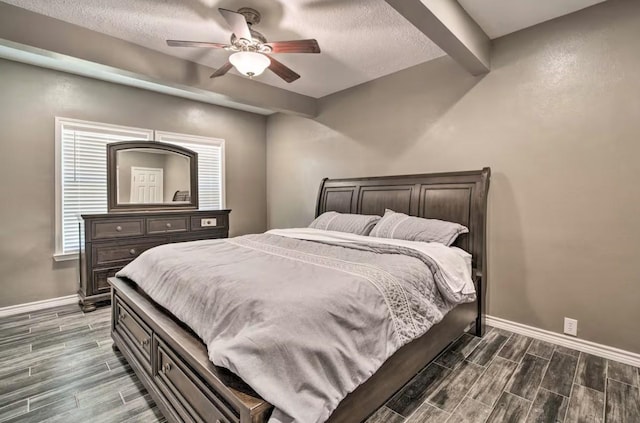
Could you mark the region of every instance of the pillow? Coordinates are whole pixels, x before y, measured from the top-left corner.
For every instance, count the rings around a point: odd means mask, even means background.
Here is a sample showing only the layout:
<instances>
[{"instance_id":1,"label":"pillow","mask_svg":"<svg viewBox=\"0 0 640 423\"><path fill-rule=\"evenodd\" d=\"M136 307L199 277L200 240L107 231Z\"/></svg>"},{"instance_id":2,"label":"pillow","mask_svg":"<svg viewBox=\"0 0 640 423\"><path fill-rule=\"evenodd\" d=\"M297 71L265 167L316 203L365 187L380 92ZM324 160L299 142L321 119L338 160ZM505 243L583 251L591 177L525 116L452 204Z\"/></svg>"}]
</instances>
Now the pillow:
<instances>
[{"instance_id":1,"label":"pillow","mask_svg":"<svg viewBox=\"0 0 640 423\"><path fill-rule=\"evenodd\" d=\"M433 242L437 242L449 246L451 246L459 235L470 231L464 226L456 223L435 219L428 219L410 216L387 209L384 215L371 232L369 236L384 238L399 239L412 241Z\"/></svg>"},{"instance_id":2,"label":"pillow","mask_svg":"<svg viewBox=\"0 0 640 423\"><path fill-rule=\"evenodd\" d=\"M308 227L311 228L350 233L361 235L368 235L376 224L382 217L375 215L345 214L332 211L330 212L326 212L316 218Z\"/></svg>"}]
</instances>

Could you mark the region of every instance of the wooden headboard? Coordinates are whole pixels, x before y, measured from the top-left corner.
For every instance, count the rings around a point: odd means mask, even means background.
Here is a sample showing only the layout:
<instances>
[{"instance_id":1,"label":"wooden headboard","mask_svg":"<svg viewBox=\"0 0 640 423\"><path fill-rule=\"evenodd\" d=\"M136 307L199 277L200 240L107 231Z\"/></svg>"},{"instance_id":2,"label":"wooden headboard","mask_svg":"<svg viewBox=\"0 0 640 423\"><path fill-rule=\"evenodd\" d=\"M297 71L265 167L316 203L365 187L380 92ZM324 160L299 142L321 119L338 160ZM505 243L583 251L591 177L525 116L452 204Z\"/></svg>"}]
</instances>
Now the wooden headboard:
<instances>
[{"instance_id":1,"label":"wooden headboard","mask_svg":"<svg viewBox=\"0 0 640 423\"><path fill-rule=\"evenodd\" d=\"M439 219L459 223L469 228L469 233L460 236L455 245L471 253L473 257L473 267L483 274L486 270L486 219L487 197L491 169L487 167L482 170L444 173L342 179L323 179L320 186L316 209L316 217L327 211L347 213L383 215L386 208L399 212L419 217Z\"/></svg>"}]
</instances>

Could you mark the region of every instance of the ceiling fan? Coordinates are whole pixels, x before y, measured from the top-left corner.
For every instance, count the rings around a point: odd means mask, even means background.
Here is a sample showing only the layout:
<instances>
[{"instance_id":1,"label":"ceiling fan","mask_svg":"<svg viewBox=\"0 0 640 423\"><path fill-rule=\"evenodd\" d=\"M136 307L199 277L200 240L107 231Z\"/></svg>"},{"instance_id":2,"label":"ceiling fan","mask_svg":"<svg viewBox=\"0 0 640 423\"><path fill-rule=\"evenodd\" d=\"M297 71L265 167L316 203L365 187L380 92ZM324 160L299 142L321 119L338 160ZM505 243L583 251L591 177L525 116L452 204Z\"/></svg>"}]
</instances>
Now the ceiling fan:
<instances>
[{"instance_id":1,"label":"ceiling fan","mask_svg":"<svg viewBox=\"0 0 640 423\"><path fill-rule=\"evenodd\" d=\"M219 7L219 11L231 29L232 33L229 44L189 41L167 40L168 45L174 47L197 47L222 49L233 52L226 63L212 74L211 78L222 76L234 67L241 73L251 78L260 75L267 67L273 72L288 83L294 82L301 76L268 54L273 53L320 53L320 47L315 39L272 42L268 42L265 36L252 27L260 22L261 14L253 8L243 7L236 12Z\"/></svg>"}]
</instances>

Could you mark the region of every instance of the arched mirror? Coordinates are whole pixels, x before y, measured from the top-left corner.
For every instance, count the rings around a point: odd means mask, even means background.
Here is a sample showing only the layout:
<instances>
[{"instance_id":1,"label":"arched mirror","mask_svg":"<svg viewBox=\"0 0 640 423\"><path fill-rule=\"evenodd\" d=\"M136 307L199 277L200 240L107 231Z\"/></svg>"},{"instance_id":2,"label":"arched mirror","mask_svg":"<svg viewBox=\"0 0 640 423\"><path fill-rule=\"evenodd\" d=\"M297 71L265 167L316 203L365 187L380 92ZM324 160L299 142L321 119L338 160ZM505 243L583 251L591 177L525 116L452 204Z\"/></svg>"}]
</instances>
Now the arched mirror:
<instances>
[{"instance_id":1,"label":"arched mirror","mask_svg":"<svg viewBox=\"0 0 640 423\"><path fill-rule=\"evenodd\" d=\"M149 141L127 141L107 144L108 207L109 212L165 209L169 210L184 209L198 209L197 153L182 147L171 144Z\"/></svg>"}]
</instances>

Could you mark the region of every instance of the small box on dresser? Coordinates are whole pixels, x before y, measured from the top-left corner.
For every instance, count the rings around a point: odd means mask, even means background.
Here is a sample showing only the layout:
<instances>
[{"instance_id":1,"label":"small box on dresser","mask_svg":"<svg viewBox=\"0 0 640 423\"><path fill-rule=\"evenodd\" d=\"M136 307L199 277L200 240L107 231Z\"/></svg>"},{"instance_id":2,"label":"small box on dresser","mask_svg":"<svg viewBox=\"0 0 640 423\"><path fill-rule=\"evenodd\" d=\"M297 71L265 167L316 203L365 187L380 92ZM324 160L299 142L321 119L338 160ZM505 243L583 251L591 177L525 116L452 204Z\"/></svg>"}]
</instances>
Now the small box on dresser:
<instances>
[{"instance_id":1,"label":"small box on dresser","mask_svg":"<svg viewBox=\"0 0 640 423\"><path fill-rule=\"evenodd\" d=\"M80 268L80 285L78 293L84 311L93 311L97 303L110 301L110 287L107 282L108 278L113 276L123 267L145 251L156 246L168 243L220 238L228 237L230 210L204 210L135 212L82 215L81 235Z\"/></svg>"}]
</instances>

